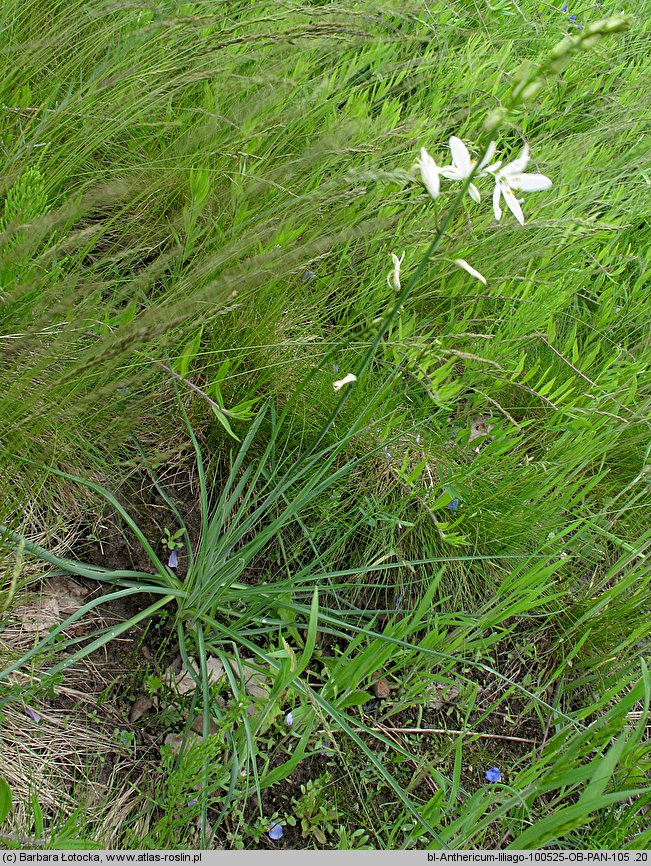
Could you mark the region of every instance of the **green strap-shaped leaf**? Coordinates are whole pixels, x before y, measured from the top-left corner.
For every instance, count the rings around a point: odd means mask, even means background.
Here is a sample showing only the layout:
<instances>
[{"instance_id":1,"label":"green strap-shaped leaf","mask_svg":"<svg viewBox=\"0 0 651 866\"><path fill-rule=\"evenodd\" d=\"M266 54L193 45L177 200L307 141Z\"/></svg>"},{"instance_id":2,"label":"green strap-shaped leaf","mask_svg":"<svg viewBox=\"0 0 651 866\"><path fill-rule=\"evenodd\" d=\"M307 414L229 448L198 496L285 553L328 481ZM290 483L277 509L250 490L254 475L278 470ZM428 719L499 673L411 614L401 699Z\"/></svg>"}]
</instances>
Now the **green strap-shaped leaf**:
<instances>
[{"instance_id":1,"label":"green strap-shaped leaf","mask_svg":"<svg viewBox=\"0 0 651 866\"><path fill-rule=\"evenodd\" d=\"M0 777L0 822L4 821L11 809L12 805L12 794L8 783L4 777Z\"/></svg>"}]
</instances>

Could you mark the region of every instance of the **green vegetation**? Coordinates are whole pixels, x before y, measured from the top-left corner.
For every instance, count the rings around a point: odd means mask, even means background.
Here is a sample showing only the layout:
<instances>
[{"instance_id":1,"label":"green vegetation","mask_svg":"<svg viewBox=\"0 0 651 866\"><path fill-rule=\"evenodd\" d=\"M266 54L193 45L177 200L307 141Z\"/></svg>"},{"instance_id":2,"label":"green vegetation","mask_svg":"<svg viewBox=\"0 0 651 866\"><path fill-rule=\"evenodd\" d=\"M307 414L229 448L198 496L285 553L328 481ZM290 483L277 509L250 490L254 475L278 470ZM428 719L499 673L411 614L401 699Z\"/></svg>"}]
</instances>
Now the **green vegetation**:
<instances>
[{"instance_id":1,"label":"green vegetation","mask_svg":"<svg viewBox=\"0 0 651 866\"><path fill-rule=\"evenodd\" d=\"M648 107L650 26L643 3L562 8L534 1L291 3L154 0L147 4L5 0L0 11L0 375L0 573L0 701L4 724L0 754L0 841L8 847L595 848L649 848L651 677L648 672L650 407ZM523 194L524 226L506 188L499 222L490 203L494 180L481 166L492 140L503 170L529 147L529 171L552 179ZM445 167L450 137L462 138L480 167L464 177L443 177L433 198L422 148Z\"/></svg>"}]
</instances>

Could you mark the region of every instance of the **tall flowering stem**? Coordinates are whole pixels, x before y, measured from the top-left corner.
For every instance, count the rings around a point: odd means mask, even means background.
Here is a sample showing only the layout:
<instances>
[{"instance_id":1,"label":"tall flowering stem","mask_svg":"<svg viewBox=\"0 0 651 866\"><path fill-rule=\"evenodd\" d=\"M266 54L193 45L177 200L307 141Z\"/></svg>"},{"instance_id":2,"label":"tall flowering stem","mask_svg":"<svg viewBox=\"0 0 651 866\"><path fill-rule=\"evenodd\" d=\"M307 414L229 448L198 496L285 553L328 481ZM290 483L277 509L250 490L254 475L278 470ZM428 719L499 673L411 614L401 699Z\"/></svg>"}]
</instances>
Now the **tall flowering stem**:
<instances>
[{"instance_id":1,"label":"tall flowering stem","mask_svg":"<svg viewBox=\"0 0 651 866\"><path fill-rule=\"evenodd\" d=\"M568 66L575 55L581 51L590 49L604 37L629 30L633 20L632 16L618 15L589 24L581 31L560 41L539 65L524 63L516 74L513 87L504 105L490 114L484 122L485 140L479 156L463 179L461 187L444 217L422 259L407 281L391 307L380 323L376 334L364 355L357 374L357 379L361 378L371 365L382 339L397 319L401 309L407 301L451 225L456 212L480 168L489 161L500 129L511 117L514 112L533 99L543 87L547 76L561 73ZM344 389L334 409L309 451L312 452L322 443L350 394L350 389ZM377 400L384 391L383 387L375 394ZM327 354L324 363L331 357L332 352ZM357 423L363 422L361 416ZM421 152L421 163L424 158Z\"/></svg>"},{"instance_id":2,"label":"tall flowering stem","mask_svg":"<svg viewBox=\"0 0 651 866\"><path fill-rule=\"evenodd\" d=\"M414 271L383 321L378 333L366 352L358 373L358 379L368 369L384 334L390 328L424 272L429 260L438 248L444 235L450 227L455 213L472 184L473 179L479 170L492 156L493 144L502 125L508 120L512 113L534 97L544 85L547 75L560 73L569 65L574 55L580 51L589 49L606 36L628 30L633 22L632 16L618 15L592 23L575 35L564 38L552 50L546 59L537 66L524 64L517 73L514 85L504 107L491 114L485 121L484 128L488 135L479 156L463 179L462 185L420 263Z\"/></svg>"},{"instance_id":3,"label":"tall flowering stem","mask_svg":"<svg viewBox=\"0 0 651 866\"><path fill-rule=\"evenodd\" d=\"M632 16L618 15L594 22L572 36L566 37L557 44L546 58L538 65L528 62L524 63L514 76L514 85L504 105L490 114L484 124L484 131L494 140L500 127L517 110L533 99L544 86L547 76L559 74L567 68L575 55L584 50L590 49L604 37L629 30L633 20Z\"/></svg>"}]
</instances>

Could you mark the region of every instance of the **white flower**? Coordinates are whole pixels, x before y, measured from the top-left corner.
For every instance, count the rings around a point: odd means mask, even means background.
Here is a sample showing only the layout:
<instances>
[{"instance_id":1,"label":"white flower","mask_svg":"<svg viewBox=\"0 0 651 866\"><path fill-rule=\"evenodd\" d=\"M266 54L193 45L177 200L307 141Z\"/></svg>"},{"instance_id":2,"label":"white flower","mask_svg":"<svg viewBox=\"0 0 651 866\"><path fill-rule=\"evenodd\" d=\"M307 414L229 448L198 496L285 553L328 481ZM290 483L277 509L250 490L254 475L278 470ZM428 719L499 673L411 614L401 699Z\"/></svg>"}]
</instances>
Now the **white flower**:
<instances>
[{"instance_id":1,"label":"white flower","mask_svg":"<svg viewBox=\"0 0 651 866\"><path fill-rule=\"evenodd\" d=\"M336 393L340 390L346 385L357 381L357 377L353 374L347 374L343 379L333 382L333 387Z\"/></svg>"},{"instance_id":2,"label":"white flower","mask_svg":"<svg viewBox=\"0 0 651 866\"><path fill-rule=\"evenodd\" d=\"M423 146L417 165L420 171L423 182L430 196L435 199L439 196L440 190L440 183L439 170L433 158L428 154L427 150Z\"/></svg>"},{"instance_id":3,"label":"white flower","mask_svg":"<svg viewBox=\"0 0 651 866\"><path fill-rule=\"evenodd\" d=\"M495 173L495 186L493 196L493 207L496 219L500 221L502 214L500 200L503 195L507 206L519 222L524 226L524 216L518 199L514 193L520 191L529 192L545 190L551 188L552 182L549 178L541 174L525 174L524 170L529 160L528 147L525 145L520 156L515 160L502 168Z\"/></svg>"},{"instance_id":4,"label":"white flower","mask_svg":"<svg viewBox=\"0 0 651 866\"><path fill-rule=\"evenodd\" d=\"M285 722L288 727L291 727L293 724L293 716L292 712L288 712L285 718Z\"/></svg>"},{"instance_id":5,"label":"white flower","mask_svg":"<svg viewBox=\"0 0 651 866\"><path fill-rule=\"evenodd\" d=\"M475 166L476 162L471 160L470 154L464 142L456 136L452 136L449 140L449 145L452 157L452 164L441 168L439 173L447 179L463 181L469 177ZM475 176L480 177L493 172L498 169L501 163L489 165L495 153L496 146L494 142L491 142L484 157L478 167ZM470 195L476 202L480 202L481 196L476 186L470 182L468 189Z\"/></svg>"},{"instance_id":6,"label":"white flower","mask_svg":"<svg viewBox=\"0 0 651 866\"><path fill-rule=\"evenodd\" d=\"M389 286L399 292L401 288L400 277L400 268L405 256L405 251L399 259L396 254L392 253L390 254L394 264L393 271L390 271L387 275L387 282Z\"/></svg>"},{"instance_id":7,"label":"white flower","mask_svg":"<svg viewBox=\"0 0 651 866\"><path fill-rule=\"evenodd\" d=\"M457 266L463 269L472 276L481 281L484 285L488 284L486 278L479 272L470 265L466 260L462 259L457 259L453 261Z\"/></svg>"}]
</instances>

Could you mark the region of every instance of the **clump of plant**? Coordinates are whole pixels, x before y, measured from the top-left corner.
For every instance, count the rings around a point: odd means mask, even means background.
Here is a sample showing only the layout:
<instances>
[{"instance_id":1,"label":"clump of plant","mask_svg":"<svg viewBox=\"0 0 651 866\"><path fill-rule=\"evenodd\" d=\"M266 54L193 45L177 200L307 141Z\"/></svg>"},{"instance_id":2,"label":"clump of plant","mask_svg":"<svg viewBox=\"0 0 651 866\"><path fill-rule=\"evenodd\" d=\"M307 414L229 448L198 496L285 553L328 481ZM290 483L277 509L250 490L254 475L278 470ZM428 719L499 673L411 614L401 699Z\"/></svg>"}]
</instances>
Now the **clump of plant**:
<instances>
[{"instance_id":1,"label":"clump of plant","mask_svg":"<svg viewBox=\"0 0 651 866\"><path fill-rule=\"evenodd\" d=\"M332 837L335 831L335 822L344 818L341 812L330 803L327 789L332 785L331 775L327 771L317 778L308 780L305 784L301 784L301 795L293 799L293 815L300 825L301 835L308 839L313 838L320 846L324 846Z\"/></svg>"}]
</instances>

